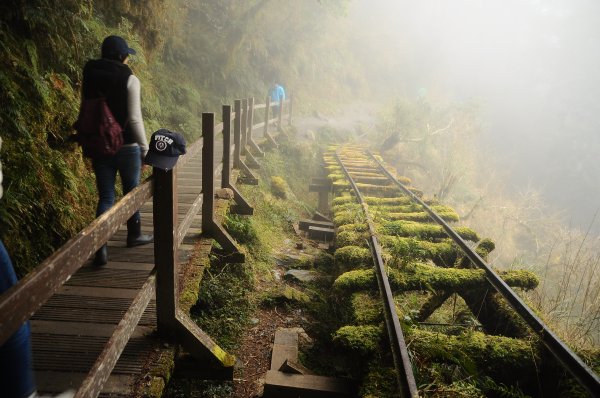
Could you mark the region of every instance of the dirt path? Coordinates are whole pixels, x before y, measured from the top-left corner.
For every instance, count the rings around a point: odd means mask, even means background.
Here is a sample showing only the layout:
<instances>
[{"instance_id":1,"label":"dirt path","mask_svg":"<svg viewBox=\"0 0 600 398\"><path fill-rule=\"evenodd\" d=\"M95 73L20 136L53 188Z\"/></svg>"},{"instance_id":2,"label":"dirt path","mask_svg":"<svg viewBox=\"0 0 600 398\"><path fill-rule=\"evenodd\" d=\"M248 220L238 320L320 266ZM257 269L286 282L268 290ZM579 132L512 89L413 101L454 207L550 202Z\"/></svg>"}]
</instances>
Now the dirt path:
<instances>
[{"instance_id":1,"label":"dirt path","mask_svg":"<svg viewBox=\"0 0 600 398\"><path fill-rule=\"evenodd\" d=\"M308 315L301 310L292 308L287 305L273 308L258 308L252 319L254 326L247 331L243 338L240 350L235 353L241 364L235 371L232 398L252 398L261 396L263 389L265 375L270 366L271 351L276 330L281 327L306 329L312 321ZM354 133L356 137L374 128L376 118L375 105L364 103L355 103L344 108L342 112L332 116L326 116L318 114L293 118L299 139L315 139L314 135L323 127L328 127L338 130L346 130ZM260 291L268 289L273 282L263 282L255 290ZM286 271L273 262L273 271L281 275ZM274 282L280 284L292 284L282 279Z\"/></svg>"}]
</instances>

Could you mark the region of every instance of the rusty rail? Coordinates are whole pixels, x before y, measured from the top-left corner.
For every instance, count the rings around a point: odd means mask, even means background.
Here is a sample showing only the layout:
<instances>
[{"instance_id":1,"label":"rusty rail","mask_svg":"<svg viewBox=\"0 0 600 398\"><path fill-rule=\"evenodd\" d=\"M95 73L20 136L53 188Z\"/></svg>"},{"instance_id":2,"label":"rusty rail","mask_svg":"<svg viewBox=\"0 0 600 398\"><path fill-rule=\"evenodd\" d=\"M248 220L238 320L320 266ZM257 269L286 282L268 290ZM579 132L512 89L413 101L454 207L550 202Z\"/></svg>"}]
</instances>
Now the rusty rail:
<instances>
[{"instance_id":1,"label":"rusty rail","mask_svg":"<svg viewBox=\"0 0 600 398\"><path fill-rule=\"evenodd\" d=\"M339 155L339 148L335 154L337 160L351 186L355 193L357 199L362 208L367 220L369 232L369 243L371 247L380 293L383 299L385 320L397 374L400 391L401 398L410 398L419 396L408 352L396 309L392 292L390 286L381 252L381 247L378 242L371 217L362 195Z\"/></svg>"},{"instance_id":2,"label":"rusty rail","mask_svg":"<svg viewBox=\"0 0 600 398\"><path fill-rule=\"evenodd\" d=\"M485 271L487 280L497 292L501 294L508 303L512 306L515 311L529 326L553 355L592 396L600 396L600 377L589 367L555 334L545 324L490 266L438 215L416 195L407 188L394 177L369 150L368 154L384 174L406 194L413 201L423 207L432 219L441 226L449 236L461 249L466 256L476 265Z\"/></svg>"}]
</instances>

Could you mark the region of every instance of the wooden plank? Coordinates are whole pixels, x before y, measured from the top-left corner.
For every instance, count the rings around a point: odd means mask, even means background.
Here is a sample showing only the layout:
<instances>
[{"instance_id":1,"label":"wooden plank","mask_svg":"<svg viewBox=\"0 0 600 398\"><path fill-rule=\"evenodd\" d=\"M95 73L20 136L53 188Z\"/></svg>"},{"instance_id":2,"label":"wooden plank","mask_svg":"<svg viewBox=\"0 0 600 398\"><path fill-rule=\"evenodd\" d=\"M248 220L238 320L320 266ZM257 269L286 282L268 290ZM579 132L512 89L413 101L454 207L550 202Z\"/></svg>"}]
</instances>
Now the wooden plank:
<instances>
[{"instance_id":1,"label":"wooden plank","mask_svg":"<svg viewBox=\"0 0 600 398\"><path fill-rule=\"evenodd\" d=\"M83 372L87 373L103 350L110 336L85 336L51 334L39 336L32 336L34 368L36 372L47 371ZM130 374L141 374L148 356L160 345L158 341L144 337L140 338L132 337L114 369L113 373Z\"/></svg>"},{"instance_id":2,"label":"wooden plank","mask_svg":"<svg viewBox=\"0 0 600 398\"><path fill-rule=\"evenodd\" d=\"M148 271L142 270L136 271L120 269L100 268L93 269L85 267L82 271L74 275L66 284L69 286L82 286L99 287L140 289L148 275Z\"/></svg>"},{"instance_id":3,"label":"wooden plank","mask_svg":"<svg viewBox=\"0 0 600 398\"><path fill-rule=\"evenodd\" d=\"M333 240L334 234L335 232L333 228L325 228L314 226L309 226L308 233L309 238L311 239L318 240L329 241Z\"/></svg>"},{"instance_id":4,"label":"wooden plank","mask_svg":"<svg viewBox=\"0 0 600 398\"><path fill-rule=\"evenodd\" d=\"M302 375L279 372L280 371L268 370L266 376L264 392L264 397L293 398L315 398L352 397L356 397L356 389L350 381L344 379L313 375Z\"/></svg>"},{"instance_id":5,"label":"wooden plank","mask_svg":"<svg viewBox=\"0 0 600 398\"><path fill-rule=\"evenodd\" d=\"M105 298L98 298L98 304L92 309L74 305L69 306L65 303L64 305L48 306L46 305L35 314L33 320L56 321L90 323L116 324L121 320L127 309L127 302L110 302ZM156 321L155 307L155 303L151 301L140 322L141 325L155 325ZM105 304L104 308L102 305L103 301Z\"/></svg>"},{"instance_id":6,"label":"wooden plank","mask_svg":"<svg viewBox=\"0 0 600 398\"><path fill-rule=\"evenodd\" d=\"M313 220L317 221L321 221L328 222L332 223L332 220L328 217L319 212L315 212L315 213L313 216Z\"/></svg>"},{"instance_id":7,"label":"wooden plank","mask_svg":"<svg viewBox=\"0 0 600 398\"><path fill-rule=\"evenodd\" d=\"M92 286L93 287L85 286L76 286L64 285L57 295L68 295L81 296L96 297L119 298L133 299L137 292L133 289L121 288Z\"/></svg>"},{"instance_id":8,"label":"wooden plank","mask_svg":"<svg viewBox=\"0 0 600 398\"><path fill-rule=\"evenodd\" d=\"M293 362L298 362L298 332L294 330L280 328L276 331L275 336L271 358L271 364L270 369L278 371L287 359Z\"/></svg>"},{"instance_id":9,"label":"wooden plank","mask_svg":"<svg viewBox=\"0 0 600 398\"><path fill-rule=\"evenodd\" d=\"M31 320L30 323L33 336L33 340L40 338L38 335L47 334L59 334L69 336L90 336L103 337L107 338L111 336L116 326L115 324L91 323L39 320ZM139 338L150 335L154 332L154 327L142 326L138 326L132 336L132 338Z\"/></svg>"},{"instance_id":10,"label":"wooden plank","mask_svg":"<svg viewBox=\"0 0 600 398\"><path fill-rule=\"evenodd\" d=\"M314 375L315 373L309 370L309 369L297 362L286 359L282 366L278 369L280 372L296 374L301 374Z\"/></svg>"},{"instance_id":11,"label":"wooden plank","mask_svg":"<svg viewBox=\"0 0 600 398\"><path fill-rule=\"evenodd\" d=\"M38 390L41 394L54 394L61 393L67 390L77 388L85 377L85 373L64 372L52 371L41 371L35 373L36 382ZM136 375L111 375L104 387L103 393L113 396L129 396L132 388L137 379Z\"/></svg>"},{"instance_id":12,"label":"wooden plank","mask_svg":"<svg viewBox=\"0 0 600 398\"><path fill-rule=\"evenodd\" d=\"M332 189L332 185L330 184L309 184L309 192L331 192Z\"/></svg>"},{"instance_id":13,"label":"wooden plank","mask_svg":"<svg viewBox=\"0 0 600 398\"><path fill-rule=\"evenodd\" d=\"M187 233L188 229L194 220L200 210L203 203L204 195L198 196L187 212L183 220L180 222L179 227L177 234L177 243L180 248L183 241Z\"/></svg>"},{"instance_id":14,"label":"wooden plank","mask_svg":"<svg viewBox=\"0 0 600 398\"><path fill-rule=\"evenodd\" d=\"M300 230L307 231L308 231L310 226L319 227L321 228L332 229L334 228L334 224L332 222L324 221L320 221L308 219L303 219L299 220L299 226Z\"/></svg>"},{"instance_id":15,"label":"wooden plank","mask_svg":"<svg viewBox=\"0 0 600 398\"><path fill-rule=\"evenodd\" d=\"M96 360L82 384L75 395L75 398L95 397L101 392L121 354L131 336L150 300L154 294L155 281L156 279L154 274L152 274L141 289L129 308L117 326L113 334Z\"/></svg>"},{"instance_id":16,"label":"wooden plank","mask_svg":"<svg viewBox=\"0 0 600 398\"><path fill-rule=\"evenodd\" d=\"M154 267L154 263L135 263L125 262L113 261L101 267L104 269L118 269L122 270L143 271L150 272ZM189 250L193 249L193 245L186 245ZM93 265L89 265L85 267L97 269Z\"/></svg>"}]
</instances>

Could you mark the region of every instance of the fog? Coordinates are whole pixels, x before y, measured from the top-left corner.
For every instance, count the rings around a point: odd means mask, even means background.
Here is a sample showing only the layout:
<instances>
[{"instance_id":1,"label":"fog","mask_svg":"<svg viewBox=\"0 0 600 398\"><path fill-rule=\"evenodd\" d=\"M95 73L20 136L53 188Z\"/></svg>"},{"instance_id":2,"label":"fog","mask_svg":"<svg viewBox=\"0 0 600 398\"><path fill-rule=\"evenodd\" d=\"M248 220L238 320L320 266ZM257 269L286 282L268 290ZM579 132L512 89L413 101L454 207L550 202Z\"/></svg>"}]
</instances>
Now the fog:
<instances>
[{"instance_id":1,"label":"fog","mask_svg":"<svg viewBox=\"0 0 600 398\"><path fill-rule=\"evenodd\" d=\"M509 178L508 188L517 191L529 186L540 191L548 203L563 211L566 223L586 230L600 205L600 2L593 0L479 0L413 0L359 0L351 3L349 13L354 29L353 39L360 55L367 62L374 91L381 93L381 97L429 95L435 93L460 101L474 101L480 104L485 127L480 143L491 152L497 167L504 170ZM593 224L593 232L600 232L600 220Z\"/></svg>"}]
</instances>

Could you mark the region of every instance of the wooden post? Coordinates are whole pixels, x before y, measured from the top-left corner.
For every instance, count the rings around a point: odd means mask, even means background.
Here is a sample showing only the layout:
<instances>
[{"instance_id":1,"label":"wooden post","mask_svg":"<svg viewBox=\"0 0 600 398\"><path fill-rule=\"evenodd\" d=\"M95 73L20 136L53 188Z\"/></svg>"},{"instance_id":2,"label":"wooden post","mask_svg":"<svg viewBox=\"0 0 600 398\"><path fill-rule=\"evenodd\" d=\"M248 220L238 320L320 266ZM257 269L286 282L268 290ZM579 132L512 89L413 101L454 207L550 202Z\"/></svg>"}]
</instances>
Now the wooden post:
<instances>
[{"instance_id":1,"label":"wooden post","mask_svg":"<svg viewBox=\"0 0 600 398\"><path fill-rule=\"evenodd\" d=\"M241 142L241 100L238 99L234 101L234 109L235 113L234 124L234 159L233 166L239 169L241 165L241 161L240 157L241 153L241 148L240 150Z\"/></svg>"},{"instance_id":2,"label":"wooden post","mask_svg":"<svg viewBox=\"0 0 600 398\"><path fill-rule=\"evenodd\" d=\"M292 124L293 102L293 98L290 94L289 103L289 114L288 125L291 126Z\"/></svg>"},{"instance_id":3,"label":"wooden post","mask_svg":"<svg viewBox=\"0 0 600 398\"><path fill-rule=\"evenodd\" d=\"M202 234L210 236L218 242L222 248L224 255L226 255L230 262L244 262L244 256L240 251L233 239L224 229L221 225L216 222L214 216L214 113L202 113L202 136L203 140L202 153L202 191L203 195L202 210Z\"/></svg>"},{"instance_id":4,"label":"wooden post","mask_svg":"<svg viewBox=\"0 0 600 398\"><path fill-rule=\"evenodd\" d=\"M247 129L247 143L252 141L253 120L254 104L254 97L250 97L248 100Z\"/></svg>"},{"instance_id":5,"label":"wooden post","mask_svg":"<svg viewBox=\"0 0 600 398\"><path fill-rule=\"evenodd\" d=\"M230 185L230 176L231 164L230 160L231 148L231 105L222 105L223 139L223 152L221 177L221 188L228 188Z\"/></svg>"},{"instance_id":6,"label":"wooden post","mask_svg":"<svg viewBox=\"0 0 600 398\"><path fill-rule=\"evenodd\" d=\"M247 149L246 147L247 143L247 121L248 99L244 98L241 103L242 112L241 115L241 144L240 153L242 156L246 155Z\"/></svg>"},{"instance_id":7,"label":"wooden post","mask_svg":"<svg viewBox=\"0 0 600 398\"><path fill-rule=\"evenodd\" d=\"M278 125L278 130L282 131L282 122L284 107L284 102L283 98L280 98L279 105Z\"/></svg>"},{"instance_id":8,"label":"wooden post","mask_svg":"<svg viewBox=\"0 0 600 398\"><path fill-rule=\"evenodd\" d=\"M265 121L263 133L263 138L268 136L269 119L271 103L270 105L270 96L266 96L265 109L265 114L264 121Z\"/></svg>"},{"instance_id":9,"label":"wooden post","mask_svg":"<svg viewBox=\"0 0 600 398\"><path fill-rule=\"evenodd\" d=\"M168 335L173 333L176 326L175 318L176 314L178 283L178 268L177 241L176 236L178 229L178 207L176 186L177 182L177 176L174 170L165 171L159 168L153 168L153 176L155 186L153 200L154 240L154 253L157 272L156 281L156 301L157 323L159 334Z\"/></svg>"},{"instance_id":10,"label":"wooden post","mask_svg":"<svg viewBox=\"0 0 600 398\"><path fill-rule=\"evenodd\" d=\"M202 155L202 191L203 195L202 212L202 233L212 233L214 224L214 136L214 113L202 113L202 136L203 140Z\"/></svg>"}]
</instances>

